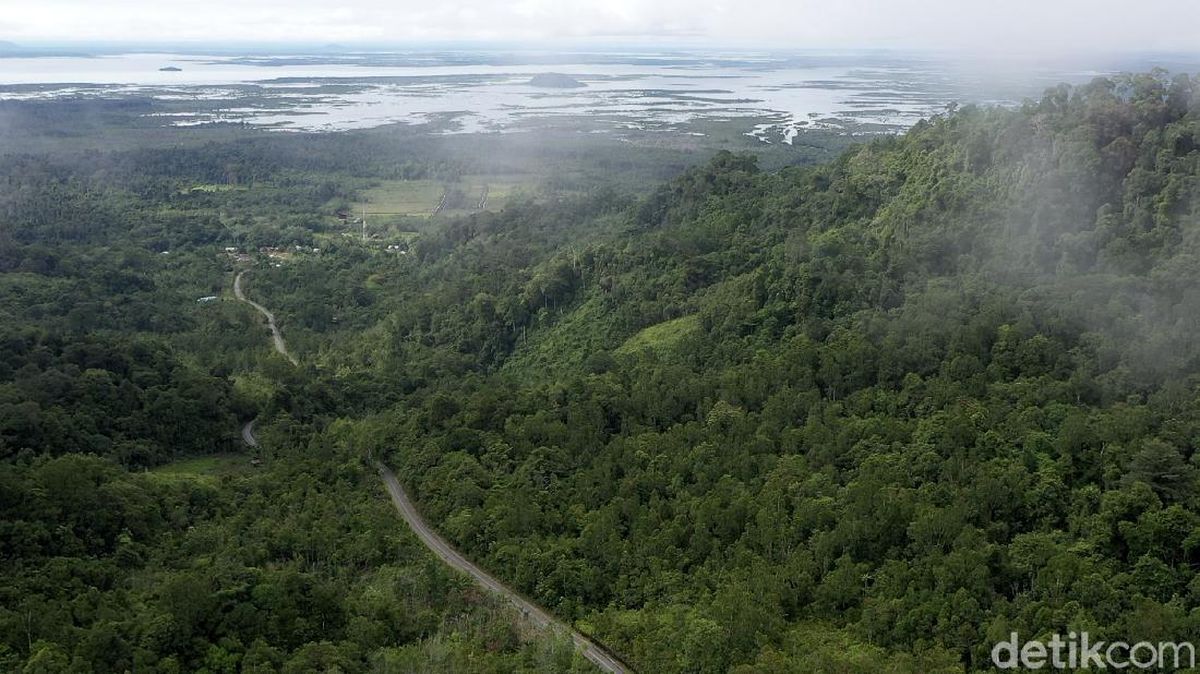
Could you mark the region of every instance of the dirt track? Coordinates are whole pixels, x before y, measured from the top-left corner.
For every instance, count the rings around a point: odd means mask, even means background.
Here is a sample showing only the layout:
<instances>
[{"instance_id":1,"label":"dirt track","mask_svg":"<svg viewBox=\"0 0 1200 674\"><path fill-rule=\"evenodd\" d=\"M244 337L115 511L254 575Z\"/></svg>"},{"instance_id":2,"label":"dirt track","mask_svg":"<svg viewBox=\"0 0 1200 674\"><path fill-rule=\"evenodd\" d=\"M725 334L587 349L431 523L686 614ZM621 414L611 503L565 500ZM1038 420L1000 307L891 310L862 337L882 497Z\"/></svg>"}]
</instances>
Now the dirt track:
<instances>
[{"instance_id":1,"label":"dirt track","mask_svg":"<svg viewBox=\"0 0 1200 674\"><path fill-rule=\"evenodd\" d=\"M247 298L242 290L241 283L245 271L240 271L235 277L233 287L235 298L252 306L266 318L272 337L275 349L293 365L298 367L298 361L288 352L286 344L278 327L273 313L260 304Z\"/></svg>"}]
</instances>

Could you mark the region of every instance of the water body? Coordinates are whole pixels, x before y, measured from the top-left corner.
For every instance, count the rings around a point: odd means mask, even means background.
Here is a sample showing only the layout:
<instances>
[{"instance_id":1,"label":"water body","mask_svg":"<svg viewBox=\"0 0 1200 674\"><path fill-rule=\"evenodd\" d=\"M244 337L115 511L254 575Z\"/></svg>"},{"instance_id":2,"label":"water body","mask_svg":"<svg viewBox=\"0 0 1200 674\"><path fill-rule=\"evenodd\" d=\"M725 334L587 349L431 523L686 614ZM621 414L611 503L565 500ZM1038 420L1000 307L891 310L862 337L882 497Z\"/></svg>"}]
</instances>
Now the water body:
<instances>
[{"instance_id":1,"label":"water body","mask_svg":"<svg viewBox=\"0 0 1200 674\"><path fill-rule=\"evenodd\" d=\"M441 122L445 132L505 131L526 128L531 122L557 118L583 120L597 131L620 128L684 130L703 120L745 119L746 133L766 142L789 142L803 129L822 128L851 133L895 132L945 108L951 102L1011 103L1040 94L1045 87L1061 81L1079 83L1108 72L1152 67L1200 68L1200 57L1109 59L1085 66L1030 64L1009 68L941 56L872 52L796 52L606 51L563 53L481 50L261 55L222 55L155 53L112 54L87 57L24 57L0 59L0 101L75 97L149 97L170 105L168 112L147 113L165 125L242 123L280 130L339 130L395 123ZM587 86L568 89L539 88L529 82L538 73L564 73Z\"/></svg>"}]
</instances>

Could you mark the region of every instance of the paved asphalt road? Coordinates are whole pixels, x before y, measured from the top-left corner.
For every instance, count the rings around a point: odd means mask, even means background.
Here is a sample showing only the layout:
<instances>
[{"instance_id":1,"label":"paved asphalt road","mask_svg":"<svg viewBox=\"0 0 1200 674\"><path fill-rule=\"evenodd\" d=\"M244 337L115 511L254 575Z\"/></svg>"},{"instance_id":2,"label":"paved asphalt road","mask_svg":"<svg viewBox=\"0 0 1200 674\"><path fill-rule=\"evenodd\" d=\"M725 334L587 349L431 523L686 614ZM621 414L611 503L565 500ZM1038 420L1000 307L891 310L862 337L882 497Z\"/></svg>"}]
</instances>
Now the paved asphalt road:
<instances>
[{"instance_id":1,"label":"paved asphalt road","mask_svg":"<svg viewBox=\"0 0 1200 674\"><path fill-rule=\"evenodd\" d=\"M258 448L258 442L256 437L253 432L253 427L256 421L257 420L251 420L242 427L242 437L245 444L250 447L254 448Z\"/></svg>"},{"instance_id":2,"label":"paved asphalt road","mask_svg":"<svg viewBox=\"0 0 1200 674\"><path fill-rule=\"evenodd\" d=\"M487 590L508 600L535 626L570 634L573 641L587 659L604 671L613 674L625 674L633 672L615 656L601 646L563 622L551 616L548 612L524 598L465 558L429 527L414 507L391 470L378 462L377 468L400 515L424 544L448 565L470 575L476 582Z\"/></svg>"},{"instance_id":3,"label":"paved asphalt road","mask_svg":"<svg viewBox=\"0 0 1200 674\"><path fill-rule=\"evenodd\" d=\"M408 498L392 471L378 462L377 467L388 491L400 515L423 543L448 565L471 576L476 582L487 590L510 601L530 623L541 629L550 629L569 634L576 646L585 657L604 671L613 674L631 674L631 670L616 657L598 644L518 594L465 558L429 527ZM273 314L263 306L245 297L241 287L243 271L235 275L234 292L238 300L248 303L267 318L276 350L294 365L299 364L287 350ZM253 432L254 420L243 425L242 436L247 446L258 447L258 442Z\"/></svg>"}]
</instances>

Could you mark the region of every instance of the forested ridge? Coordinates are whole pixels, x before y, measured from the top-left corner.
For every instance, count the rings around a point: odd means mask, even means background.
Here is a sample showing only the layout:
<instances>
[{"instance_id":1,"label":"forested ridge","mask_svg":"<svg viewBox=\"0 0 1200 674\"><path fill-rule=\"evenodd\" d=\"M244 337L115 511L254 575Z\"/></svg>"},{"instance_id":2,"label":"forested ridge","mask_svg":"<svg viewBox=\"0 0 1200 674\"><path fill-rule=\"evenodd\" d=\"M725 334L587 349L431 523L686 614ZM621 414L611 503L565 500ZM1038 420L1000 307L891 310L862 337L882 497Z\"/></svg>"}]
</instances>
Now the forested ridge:
<instances>
[{"instance_id":1,"label":"forested ridge","mask_svg":"<svg viewBox=\"0 0 1200 674\"><path fill-rule=\"evenodd\" d=\"M1097 638L1195 639L1197 626L1196 371L1197 101L1192 80L1143 75L1054 90L1016 110L965 108L919 125L903 137L868 143L827 166L760 174L749 159L726 155L664 186L615 221L602 213L577 220L587 243L544 244L537 215L482 218L445 231L411 275L377 300L393 308L356 357L392 367L414 392L366 422L363 442L389 455L413 484L422 507L456 543L537 599L586 626L645 671L951 671L988 669L990 645L1014 631L1030 636L1086 629Z\"/></svg>"},{"instance_id":2,"label":"forested ridge","mask_svg":"<svg viewBox=\"0 0 1200 674\"><path fill-rule=\"evenodd\" d=\"M336 234L332 217L368 180L330 158L322 168L247 144L255 184L246 191L180 191L181 183L217 178L158 149L147 163L92 158L42 179L13 168L0 212L31 227L0 238L4 291L0 393L5 585L0 590L0 655L5 666L97 670L215 671L341 670L557 671L572 665L564 644L532 640L419 549L393 518L367 459L391 464L432 524L483 567L604 642L641 672L984 672L997 639L1086 630L1098 639L1200 641L1200 501L1197 496L1200 216L1200 94L1197 79L1154 73L1101 79L1011 109L965 106L920 123L903 136L868 141L825 165L762 171L752 157L724 152L644 195L598 188L515 199L505 210L432 221L397 252ZM254 267L247 292L273 309L302 367L288 368L234 302L194 303L196 295L225 293L232 271L219 246L320 245L321 253ZM257 414L264 436L263 471L195 481L137 472L182 456L228 451L240 421ZM170 400L184 439L96 409L92 392L113 388L141 411ZM144 188L114 187L114 166L147 167ZM79 226L79 203L105 205L98 229ZM54 289L72 289L78 306L58 306ZM62 202L60 215L45 216L47 194ZM72 537L44 534L65 520ZM104 282L107 265L131 272Z\"/></svg>"}]
</instances>

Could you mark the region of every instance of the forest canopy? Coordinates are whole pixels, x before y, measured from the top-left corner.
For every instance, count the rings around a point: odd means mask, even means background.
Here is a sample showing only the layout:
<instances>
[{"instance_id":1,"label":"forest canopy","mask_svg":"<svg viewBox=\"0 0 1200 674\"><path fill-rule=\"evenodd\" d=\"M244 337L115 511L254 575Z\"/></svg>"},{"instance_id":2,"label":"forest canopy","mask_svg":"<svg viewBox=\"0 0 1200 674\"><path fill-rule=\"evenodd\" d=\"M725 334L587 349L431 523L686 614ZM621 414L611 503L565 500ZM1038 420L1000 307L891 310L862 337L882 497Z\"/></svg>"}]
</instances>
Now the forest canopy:
<instances>
[{"instance_id":1,"label":"forest canopy","mask_svg":"<svg viewBox=\"0 0 1200 674\"><path fill-rule=\"evenodd\" d=\"M1058 87L1017 107L957 106L898 135L860 143L829 163L767 170L752 155L720 152L643 193L604 185L523 195L500 210L430 218L413 230L350 231L337 214L376 179L466 172L419 142L398 159L313 137L115 151L71 158L6 155L0 165L0 285L0 668L18 671L587 671L568 644L523 634L515 617L433 560L393 515L370 461L390 464L436 529L483 566L647 672L987 672L991 645L1015 631L1030 637L1085 630L1098 639L1200 641L1200 498L1197 491L1200 433L1200 79L1154 72ZM275 356L257 314L229 296L234 270L245 270L249 294L272 308L300 367ZM253 469L237 432L253 418L262 437Z\"/></svg>"}]
</instances>

